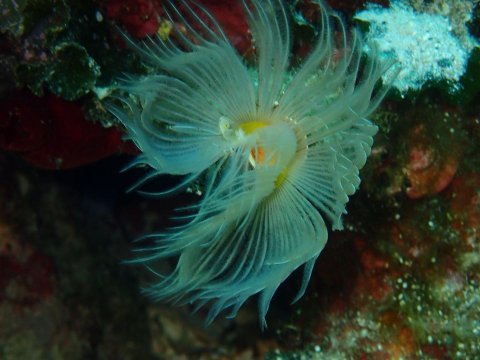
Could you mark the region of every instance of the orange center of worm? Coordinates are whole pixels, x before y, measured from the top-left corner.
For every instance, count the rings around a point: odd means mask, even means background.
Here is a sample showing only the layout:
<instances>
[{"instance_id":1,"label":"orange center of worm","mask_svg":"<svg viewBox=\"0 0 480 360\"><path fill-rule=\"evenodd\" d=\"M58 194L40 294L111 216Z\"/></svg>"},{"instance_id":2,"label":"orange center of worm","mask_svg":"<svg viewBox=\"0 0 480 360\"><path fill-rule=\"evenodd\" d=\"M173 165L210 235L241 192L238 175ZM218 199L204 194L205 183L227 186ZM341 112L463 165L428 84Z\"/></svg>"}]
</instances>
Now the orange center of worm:
<instances>
[{"instance_id":1,"label":"orange center of worm","mask_svg":"<svg viewBox=\"0 0 480 360\"><path fill-rule=\"evenodd\" d=\"M258 146L250 150L250 155L249 160L251 165L255 168L257 164L263 164L265 160L265 148ZM251 134L257 130L264 127L269 126L269 123L262 121L249 121L243 123L239 126L247 135ZM285 167L277 177L274 182L275 188L278 188L284 181L286 177L288 171L288 167ZM274 164L276 160L274 157L270 162L270 166Z\"/></svg>"}]
</instances>

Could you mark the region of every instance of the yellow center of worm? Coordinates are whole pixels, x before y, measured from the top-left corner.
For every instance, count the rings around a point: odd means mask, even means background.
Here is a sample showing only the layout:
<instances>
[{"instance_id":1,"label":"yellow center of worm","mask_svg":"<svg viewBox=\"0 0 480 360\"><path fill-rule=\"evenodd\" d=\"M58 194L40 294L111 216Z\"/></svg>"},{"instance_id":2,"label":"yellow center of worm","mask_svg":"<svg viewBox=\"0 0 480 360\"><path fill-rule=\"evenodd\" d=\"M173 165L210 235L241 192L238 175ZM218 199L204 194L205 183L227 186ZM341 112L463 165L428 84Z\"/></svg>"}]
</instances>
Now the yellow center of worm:
<instances>
[{"instance_id":1,"label":"yellow center of worm","mask_svg":"<svg viewBox=\"0 0 480 360\"><path fill-rule=\"evenodd\" d=\"M284 181L285 180L288 173L288 167L285 167L276 178L274 182L274 185L275 189L276 189L281 186Z\"/></svg>"},{"instance_id":2,"label":"yellow center of worm","mask_svg":"<svg viewBox=\"0 0 480 360\"><path fill-rule=\"evenodd\" d=\"M247 122L241 123L239 126L239 128L243 130L247 135L251 134L257 130L261 128L265 127L269 125L267 122L263 121L249 121Z\"/></svg>"}]
</instances>

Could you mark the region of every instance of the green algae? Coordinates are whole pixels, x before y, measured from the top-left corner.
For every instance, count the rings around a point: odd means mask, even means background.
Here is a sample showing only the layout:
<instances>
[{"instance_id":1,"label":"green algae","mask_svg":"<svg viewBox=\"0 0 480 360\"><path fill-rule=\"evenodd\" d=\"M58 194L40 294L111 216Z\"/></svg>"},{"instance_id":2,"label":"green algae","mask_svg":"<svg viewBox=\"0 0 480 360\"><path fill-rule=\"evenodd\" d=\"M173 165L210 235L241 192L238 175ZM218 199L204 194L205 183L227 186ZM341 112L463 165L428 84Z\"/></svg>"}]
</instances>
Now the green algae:
<instances>
[{"instance_id":1,"label":"green algae","mask_svg":"<svg viewBox=\"0 0 480 360\"><path fill-rule=\"evenodd\" d=\"M100 68L93 58L89 56L85 48L75 43L63 43L54 48L53 56L59 60L52 64L50 71L46 80L51 91L55 94L62 97L67 100L74 100L86 94L93 88L100 73ZM73 68L76 72L71 72Z\"/></svg>"},{"instance_id":2,"label":"green algae","mask_svg":"<svg viewBox=\"0 0 480 360\"><path fill-rule=\"evenodd\" d=\"M126 70L142 72L144 69L133 52L111 44L115 36L115 31L103 17L101 10L95 2L86 2L71 0L27 0L18 2L8 1L0 4L0 12L6 19L0 18L0 31L6 34L7 43L15 57L9 67L17 87L27 86L36 96L43 96L45 89L68 101L76 100L87 96L91 98L97 97L96 87L114 87L115 80Z\"/></svg>"}]
</instances>

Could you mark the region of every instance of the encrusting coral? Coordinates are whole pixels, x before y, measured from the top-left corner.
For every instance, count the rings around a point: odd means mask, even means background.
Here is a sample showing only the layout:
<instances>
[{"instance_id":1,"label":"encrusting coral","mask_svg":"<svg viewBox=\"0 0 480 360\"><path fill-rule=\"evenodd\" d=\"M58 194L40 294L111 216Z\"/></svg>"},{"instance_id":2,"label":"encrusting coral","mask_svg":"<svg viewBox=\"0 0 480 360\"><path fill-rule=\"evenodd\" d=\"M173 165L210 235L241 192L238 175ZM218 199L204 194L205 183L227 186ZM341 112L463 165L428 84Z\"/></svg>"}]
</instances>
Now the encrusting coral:
<instances>
[{"instance_id":1,"label":"encrusting coral","mask_svg":"<svg viewBox=\"0 0 480 360\"><path fill-rule=\"evenodd\" d=\"M232 317L250 296L260 292L259 309L262 327L272 297L279 285L297 268L304 264L304 277L297 299L304 293L315 262L327 240L326 217L335 229L342 229L341 217L349 198L360 185L359 169L363 167L369 154L377 127L365 118L378 106L387 88L375 85L388 65L376 60L374 51L366 62L361 61L363 42L356 30L348 37L343 21L319 2L318 40L307 59L297 69L288 69L292 41L286 8L281 0L243 1L243 6L253 36L256 58L256 68L246 66L214 18L200 6L183 0L165 3L165 14L172 25L171 36L150 38L139 44L127 37L127 41L157 69L158 73L122 81L117 104L112 101L108 107L126 128L129 136L142 152L134 164L147 164L153 171L139 183L163 174L182 175L185 179L174 189L154 194L162 196L198 180L203 182L203 194L199 203L186 209L180 225L146 237L155 243L139 250L139 261L151 269L160 259L177 258L176 268L169 274L159 274L159 281L145 290L152 298L168 300L179 304L194 303L199 307L206 305L210 307L207 323L228 307Z\"/></svg>"}]
</instances>

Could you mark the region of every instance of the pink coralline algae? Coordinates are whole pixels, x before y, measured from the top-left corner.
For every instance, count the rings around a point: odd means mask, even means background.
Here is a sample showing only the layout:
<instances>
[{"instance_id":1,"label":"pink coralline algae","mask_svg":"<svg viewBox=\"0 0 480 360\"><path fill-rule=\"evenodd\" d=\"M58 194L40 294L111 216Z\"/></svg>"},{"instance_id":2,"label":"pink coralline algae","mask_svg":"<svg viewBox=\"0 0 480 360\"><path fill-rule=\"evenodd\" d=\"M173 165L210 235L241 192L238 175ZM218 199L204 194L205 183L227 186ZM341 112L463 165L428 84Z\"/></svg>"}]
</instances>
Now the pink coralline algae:
<instances>
[{"instance_id":1,"label":"pink coralline algae","mask_svg":"<svg viewBox=\"0 0 480 360\"><path fill-rule=\"evenodd\" d=\"M38 167L49 169L66 169L84 165L122 151L127 147L121 137L121 132L116 128L105 129L101 125L85 120L81 106L77 103L66 101L50 94L43 98L37 98L27 91L18 91L0 102L0 148L20 154L26 161Z\"/></svg>"},{"instance_id":2,"label":"pink coralline algae","mask_svg":"<svg viewBox=\"0 0 480 360\"><path fill-rule=\"evenodd\" d=\"M126 28L131 35L137 38L144 38L155 34L159 27L159 16L155 2L147 0L112 0L107 3L106 8L106 13L108 17L117 21Z\"/></svg>"},{"instance_id":3,"label":"pink coralline algae","mask_svg":"<svg viewBox=\"0 0 480 360\"><path fill-rule=\"evenodd\" d=\"M105 9L107 17L113 20L119 25L123 26L132 37L140 39L155 35L157 32L161 32L161 23L167 24L167 28L172 25L170 21L163 11L160 0L111 0L106 4ZM199 0L198 3L210 12L220 24L232 44L240 53L248 55L251 50L251 44L249 31L246 19L243 12L239 1L233 0L220 1L214 0ZM208 21L202 13L197 14L204 21ZM178 7L182 10L182 5Z\"/></svg>"},{"instance_id":4,"label":"pink coralline algae","mask_svg":"<svg viewBox=\"0 0 480 360\"><path fill-rule=\"evenodd\" d=\"M426 196L436 194L442 191L449 185L457 171L458 165L458 156L454 153L443 156L435 149L428 145L426 131L423 127L419 126L412 131L412 135L411 144L409 150L409 161L404 171L407 178L410 184L406 191L406 195L412 199L417 199Z\"/></svg>"}]
</instances>

